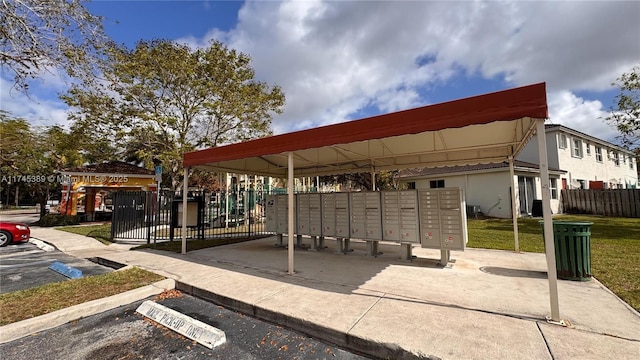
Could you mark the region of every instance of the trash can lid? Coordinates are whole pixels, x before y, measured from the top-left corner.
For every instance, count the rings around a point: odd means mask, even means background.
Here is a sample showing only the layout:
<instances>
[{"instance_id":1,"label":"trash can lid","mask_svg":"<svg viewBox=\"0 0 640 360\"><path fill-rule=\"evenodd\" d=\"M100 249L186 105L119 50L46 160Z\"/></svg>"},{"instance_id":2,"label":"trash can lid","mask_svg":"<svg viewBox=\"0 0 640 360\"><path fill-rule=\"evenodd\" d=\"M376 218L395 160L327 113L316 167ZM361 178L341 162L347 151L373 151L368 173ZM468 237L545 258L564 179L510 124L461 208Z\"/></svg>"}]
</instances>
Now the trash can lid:
<instances>
[{"instance_id":1,"label":"trash can lid","mask_svg":"<svg viewBox=\"0 0 640 360\"><path fill-rule=\"evenodd\" d=\"M564 225L592 225L593 223L594 222L582 221L575 221L557 220L553 220L552 222L553 224ZM544 220L539 220L539 224L543 224L544 222Z\"/></svg>"},{"instance_id":2,"label":"trash can lid","mask_svg":"<svg viewBox=\"0 0 640 360\"><path fill-rule=\"evenodd\" d=\"M593 223L594 222L582 221L553 221L553 224L566 225L592 225Z\"/></svg>"}]
</instances>

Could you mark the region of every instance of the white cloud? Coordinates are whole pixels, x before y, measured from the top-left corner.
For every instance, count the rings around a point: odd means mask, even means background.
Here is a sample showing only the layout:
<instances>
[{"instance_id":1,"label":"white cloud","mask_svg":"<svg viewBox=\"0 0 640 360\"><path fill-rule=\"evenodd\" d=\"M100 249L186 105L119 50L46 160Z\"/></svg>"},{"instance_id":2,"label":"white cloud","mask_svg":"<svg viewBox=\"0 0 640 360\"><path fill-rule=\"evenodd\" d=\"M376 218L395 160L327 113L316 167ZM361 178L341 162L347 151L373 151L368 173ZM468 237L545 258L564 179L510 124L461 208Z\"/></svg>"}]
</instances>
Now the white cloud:
<instances>
[{"instance_id":1,"label":"white cloud","mask_svg":"<svg viewBox=\"0 0 640 360\"><path fill-rule=\"evenodd\" d=\"M495 2L297 1L275 2L247 2L239 13L237 26L226 34L214 29L207 37L214 37L252 56L257 78L282 86L287 98L286 111L273 122L277 133L306 127L343 121L353 117L365 106L383 112L430 103L428 89L437 84L441 89L453 75L482 77L489 81L494 80L507 87L545 81L550 92L588 90L597 91L608 90L612 81L623 72L629 70L640 58L640 26L637 20L640 2ZM584 125L567 118L567 125Z\"/></svg>"},{"instance_id":2,"label":"white cloud","mask_svg":"<svg viewBox=\"0 0 640 360\"><path fill-rule=\"evenodd\" d=\"M597 100L586 100L575 95L569 91L558 91L560 92L550 93L548 97L549 115L551 123L556 124L561 124L595 137L607 141L617 143L616 137L618 132L603 120L610 114L603 108L603 104Z\"/></svg>"},{"instance_id":3,"label":"white cloud","mask_svg":"<svg viewBox=\"0 0 640 360\"><path fill-rule=\"evenodd\" d=\"M0 77L0 104L2 104L2 110L10 112L13 116L23 118L27 120L32 124L36 126L48 126L55 125L68 126L67 113L67 108L65 104L54 98L42 96L42 93L55 94L57 87L61 86L58 78L52 77L49 82L45 81L36 86L29 97L18 91L13 86L13 82ZM53 84L54 86L50 88L47 84Z\"/></svg>"},{"instance_id":4,"label":"white cloud","mask_svg":"<svg viewBox=\"0 0 640 360\"><path fill-rule=\"evenodd\" d=\"M214 26L202 37L187 36L192 29L184 29L185 36L177 40L195 47L205 46L213 38L251 56L257 79L282 86L287 98L285 113L275 116L273 126L277 133L344 121L375 112L387 112L433 103L436 91L462 98L476 93L473 87L496 89L546 81L552 120L591 134L606 134L608 139L616 134L602 121L602 104L594 100L584 100L573 94L586 89L596 96L599 91L609 90L611 82L640 61L640 1L571 1L563 2L519 1L509 2L487 1L309 1L255 1L244 3L238 14L238 22L234 28L225 32ZM55 88L48 95L35 94L40 103L30 103L23 98L10 97L3 81L2 108L43 119L63 119L59 112L66 107L54 101L41 100L52 98ZM470 85L464 94L457 96L460 85L452 86L452 79Z\"/></svg>"}]
</instances>

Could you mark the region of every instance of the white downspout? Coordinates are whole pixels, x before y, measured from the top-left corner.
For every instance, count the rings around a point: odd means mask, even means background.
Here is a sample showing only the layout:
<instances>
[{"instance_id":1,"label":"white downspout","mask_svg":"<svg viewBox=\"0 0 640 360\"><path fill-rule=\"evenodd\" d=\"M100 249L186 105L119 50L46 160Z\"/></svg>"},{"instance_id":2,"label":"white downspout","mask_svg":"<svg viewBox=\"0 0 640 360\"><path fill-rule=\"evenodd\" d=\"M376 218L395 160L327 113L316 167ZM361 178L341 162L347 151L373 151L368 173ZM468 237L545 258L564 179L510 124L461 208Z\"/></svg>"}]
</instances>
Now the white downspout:
<instances>
[{"instance_id":1,"label":"white downspout","mask_svg":"<svg viewBox=\"0 0 640 360\"><path fill-rule=\"evenodd\" d=\"M519 253L520 251L519 245L518 230L518 217L516 205L515 177L514 170L514 161L513 156L509 156L509 165L511 188L511 199L512 217L514 237L514 244L515 252Z\"/></svg>"},{"instance_id":2,"label":"white downspout","mask_svg":"<svg viewBox=\"0 0 640 360\"><path fill-rule=\"evenodd\" d=\"M556 267L556 260L554 243L552 217L550 205L549 176L547 152L544 119L537 119L536 129L539 152L539 158L541 178L543 216L544 222L544 237L549 287L551 312L550 321L562 324L560 317Z\"/></svg>"}]
</instances>

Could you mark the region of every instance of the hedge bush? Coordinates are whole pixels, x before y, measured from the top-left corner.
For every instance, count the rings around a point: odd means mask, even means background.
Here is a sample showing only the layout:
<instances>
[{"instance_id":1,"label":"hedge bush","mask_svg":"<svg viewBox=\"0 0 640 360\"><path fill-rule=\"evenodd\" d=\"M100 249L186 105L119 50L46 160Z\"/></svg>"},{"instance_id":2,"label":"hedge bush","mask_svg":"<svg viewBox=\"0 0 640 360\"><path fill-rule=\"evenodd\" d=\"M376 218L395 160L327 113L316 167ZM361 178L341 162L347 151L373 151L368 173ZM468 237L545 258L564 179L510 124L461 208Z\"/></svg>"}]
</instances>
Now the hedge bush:
<instances>
[{"instance_id":1,"label":"hedge bush","mask_svg":"<svg viewBox=\"0 0 640 360\"><path fill-rule=\"evenodd\" d=\"M61 226L72 225L76 225L80 224L80 217L77 215L48 214L47 214L33 224L38 226L45 227Z\"/></svg>"}]
</instances>

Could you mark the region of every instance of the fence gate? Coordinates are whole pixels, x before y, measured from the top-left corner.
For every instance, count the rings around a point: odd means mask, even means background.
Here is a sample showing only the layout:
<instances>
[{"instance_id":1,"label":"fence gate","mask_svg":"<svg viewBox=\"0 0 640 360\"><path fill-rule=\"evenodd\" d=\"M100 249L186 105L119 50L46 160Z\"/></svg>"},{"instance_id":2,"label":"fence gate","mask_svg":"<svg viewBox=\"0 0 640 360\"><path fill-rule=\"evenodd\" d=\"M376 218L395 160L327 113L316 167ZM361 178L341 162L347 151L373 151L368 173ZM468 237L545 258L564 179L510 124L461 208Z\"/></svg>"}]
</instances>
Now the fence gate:
<instances>
[{"instance_id":1,"label":"fence gate","mask_svg":"<svg viewBox=\"0 0 640 360\"><path fill-rule=\"evenodd\" d=\"M113 211L112 216L111 239L119 238L124 239L150 239L150 226L154 217L155 202L155 193L142 191L118 191L113 193Z\"/></svg>"},{"instance_id":2,"label":"fence gate","mask_svg":"<svg viewBox=\"0 0 640 360\"><path fill-rule=\"evenodd\" d=\"M141 191L118 191L113 193L113 206L111 236L112 240L145 240L149 243L156 240L165 240L181 239L181 211L182 195L167 191L161 191L158 204L158 193ZM267 192L251 190L225 192L193 191L188 193L188 203L199 198L197 223L192 224L188 223L187 230L187 238L194 239L225 237L241 237L252 236L264 233L264 203Z\"/></svg>"}]
</instances>

